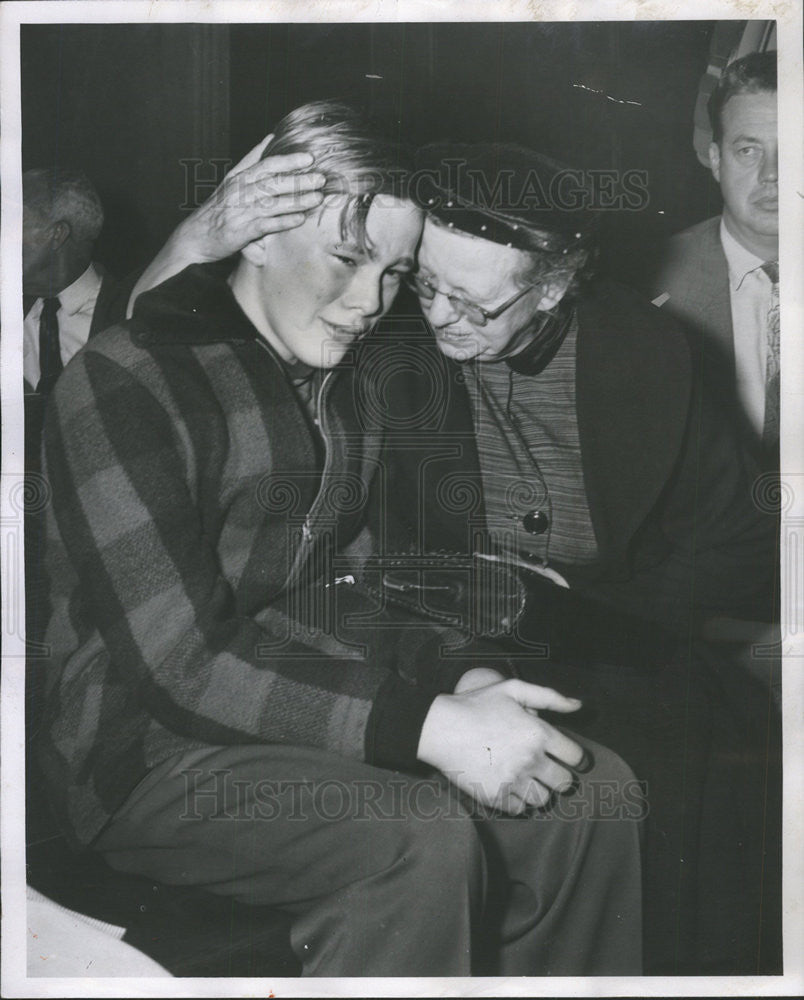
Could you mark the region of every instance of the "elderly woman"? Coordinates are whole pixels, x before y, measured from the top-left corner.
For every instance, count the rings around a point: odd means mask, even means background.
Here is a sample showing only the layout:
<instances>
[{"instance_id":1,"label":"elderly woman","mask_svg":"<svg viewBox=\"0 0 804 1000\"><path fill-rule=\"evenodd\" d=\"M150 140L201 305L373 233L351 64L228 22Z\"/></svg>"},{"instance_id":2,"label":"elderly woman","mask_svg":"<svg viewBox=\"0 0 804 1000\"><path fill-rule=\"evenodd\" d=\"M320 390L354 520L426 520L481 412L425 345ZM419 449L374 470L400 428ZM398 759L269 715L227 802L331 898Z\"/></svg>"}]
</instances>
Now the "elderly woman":
<instances>
[{"instance_id":1,"label":"elderly woman","mask_svg":"<svg viewBox=\"0 0 804 1000\"><path fill-rule=\"evenodd\" d=\"M542 649L541 662L524 663L522 675L583 697L598 713L576 724L621 753L647 785L651 809L647 825L645 896L648 968L654 971L771 971L779 966L780 733L768 708L768 692L712 648L690 652L689 637L716 615L748 619L768 618L773 596L774 521L752 504L750 470L716 401L702 395L694 355L676 322L626 288L596 278L596 217L579 174L533 151L514 146L437 144L419 151L415 191L427 215L413 286L428 325L424 332L398 325L364 351L364 382L382 382L384 406L376 420L385 430L383 513L374 520L376 541L388 563L403 553L470 552L520 569L529 591L528 609L515 630L520 646ZM683 645L650 622L665 624L687 639ZM415 339L417 366L393 363L407 357Z\"/></svg>"},{"instance_id":2,"label":"elderly woman","mask_svg":"<svg viewBox=\"0 0 804 1000\"><path fill-rule=\"evenodd\" d=\"M307 975L462 975L481 968L503 974L636 974L640 969L639 803L632 774L619 758L597 745L588 753L576 739L538 717L538 711L575 712L580 702L514 678L501 652L483 644L461 649L457 631L385 614L351 576L333 573L333 556L358 534L380 443L355 421L351 373L358 342L389 307L402 279L412 271L423 215L407 196L409 169L351 108L325 101L297 109L281 122L265 152L275 221L232 262L192 266L137 299L132 319L99 335L68 365L54 389L45 435L45 456L53 492L49 544L53 613L47 637L51 650L42 757L50 794L68 831L121 870L254 903L280 906L293 915L292 944ZM294 194L275 173L308 167L311 159L322 183L307 179ZM299 218L302 199L321 203ZM207 226L219 203L199 213ZM511 818L535 810L541 822ZM319 186L323 199L298 193ZM171 244L174 266L182 239Z\"/></svg>"},{"instance_id":3,"label":"elderly woman","mask_svg":"<svg viewBox=\"0 0 804 1000\"><path fill-rule=\"evenodd\" d=\"M751 501L749 472L722 417L707 399L701 399L689 347L672 320L624 288L595 279L597 214L592 209L592 192L580 183L579 174L532 151L510 146L438 144L419 151L416 192L428 213L413 284L441 354L461 363L467 391L452 393L467 425L474 419L487 527L511 556L531 568L613 607L674 627L684 633L716 614L757 620L770 610L772 583L772 518L763 518Z\"/></svg>"}]
</instances>

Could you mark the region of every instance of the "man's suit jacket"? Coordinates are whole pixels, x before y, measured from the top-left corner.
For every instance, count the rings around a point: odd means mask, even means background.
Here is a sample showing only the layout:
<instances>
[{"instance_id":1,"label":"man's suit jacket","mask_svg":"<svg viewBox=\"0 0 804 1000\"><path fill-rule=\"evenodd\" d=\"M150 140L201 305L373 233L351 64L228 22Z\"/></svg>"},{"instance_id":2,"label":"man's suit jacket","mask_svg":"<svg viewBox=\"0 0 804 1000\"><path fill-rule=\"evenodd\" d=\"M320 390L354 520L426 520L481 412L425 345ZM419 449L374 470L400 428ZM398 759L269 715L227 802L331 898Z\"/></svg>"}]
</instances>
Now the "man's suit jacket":
<instances>
[{"instance_id":1,"label":"man's suit jacket","mask_svg":"<svg viewBox=\"0 0 804 1000\"><path fill-rule=\"evenodd\" d=\"M653 299L665 293L670 296L660 307L706 335L706 348L724 364L734 366L733 333L727 263L719 235L721 216L716 216L673 236L665 245L650 283Z\"/></svg>"},{"instance_id":2,"label":"man's suit jacket","mask_svg":"<svg viewBox=\"0 0 804 1000\"><path fill-rule=\"evenodd\" d=\"M675 235L664 245L648 282L647 291L651 299L667 296L661 307L685 325L704 380L704 386L717 405L725 408L743 446L758 466L763 469L774 465L772 458L762 455L756 435L749 423L736 395L735 351L727 260L721 242L719 232L721 217L716 216Z\"/></svg>"}]
</instances>

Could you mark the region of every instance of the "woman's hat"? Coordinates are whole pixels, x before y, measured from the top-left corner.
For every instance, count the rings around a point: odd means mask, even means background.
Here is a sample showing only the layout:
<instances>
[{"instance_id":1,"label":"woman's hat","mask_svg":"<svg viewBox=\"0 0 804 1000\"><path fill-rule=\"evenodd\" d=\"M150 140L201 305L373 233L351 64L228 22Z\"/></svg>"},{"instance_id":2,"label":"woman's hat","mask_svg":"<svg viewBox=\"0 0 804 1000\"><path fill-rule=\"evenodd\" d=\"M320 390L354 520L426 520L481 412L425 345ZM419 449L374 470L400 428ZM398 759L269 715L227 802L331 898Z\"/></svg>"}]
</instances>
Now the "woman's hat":
<instances>
[{"instance_id":1,"label":"woman's hat","mask_svg":"<svg viewBox=\"0 0 804 1000\"><path fill-rule=\"evenodd\" d=\"M466 144L444 142L427 145L418 150L410 194L422 208L447 227L520 250L563 254L588 247L594 242L597 216L589 207L592 201L582 171L573 169L534 151L516 145L492 143Z\"/></svg>"}]
</instances>

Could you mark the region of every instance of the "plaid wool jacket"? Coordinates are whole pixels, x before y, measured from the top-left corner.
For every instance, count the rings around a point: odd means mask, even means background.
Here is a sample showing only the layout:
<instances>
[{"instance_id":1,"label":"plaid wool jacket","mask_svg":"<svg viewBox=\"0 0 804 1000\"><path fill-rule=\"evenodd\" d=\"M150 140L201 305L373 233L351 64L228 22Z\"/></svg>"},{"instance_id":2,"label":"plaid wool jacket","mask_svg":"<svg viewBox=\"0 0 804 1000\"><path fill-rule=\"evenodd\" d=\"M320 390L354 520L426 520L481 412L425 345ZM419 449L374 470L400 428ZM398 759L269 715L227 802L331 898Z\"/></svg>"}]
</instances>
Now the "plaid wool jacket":
<instances>
[{"instance_id":1,"label":"plaid wool jacket","mask_svg":"<svg viewBox=\"0 0 804 1000\"><path fill-rule=\"evenodd\" d=\"M51 614L46 640L50 650L40 756L55 809L68 833L81 843L90 843L148 770L174 753L205 745L275 743L312 746L386 767L413 767L422 723L436 694L450 690L470 663L440 657L445 631L432 624L391 632L371 625L375 604L355 586L334 586L330 553L356 535L370 465L371 439L349 424L349 372L332 372L325 378L318 413L327 449L322 472L317 435L280 362L238 307L219 266L194 266L139 299L133 319L94 338L64 370L49 403L44 442L45 466L51 489L47 545ZM352 612L362 612L365 623L350 631L344 623Z\"/></svg>"}]
</instances>

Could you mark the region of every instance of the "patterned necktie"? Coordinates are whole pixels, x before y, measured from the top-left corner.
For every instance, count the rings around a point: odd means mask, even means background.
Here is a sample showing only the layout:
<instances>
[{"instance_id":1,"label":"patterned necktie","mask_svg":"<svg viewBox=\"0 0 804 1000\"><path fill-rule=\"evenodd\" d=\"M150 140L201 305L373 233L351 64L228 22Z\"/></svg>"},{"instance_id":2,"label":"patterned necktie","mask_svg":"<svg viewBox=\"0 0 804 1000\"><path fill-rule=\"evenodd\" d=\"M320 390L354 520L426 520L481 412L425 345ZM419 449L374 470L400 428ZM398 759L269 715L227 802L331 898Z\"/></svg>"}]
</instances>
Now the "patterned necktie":
<instances>
[{"instance_id":1,"label":"patterned necktie","mask_svg":"<svg viewBox=\"0 0 804 1000\"><path fill-rule=\"evenodd\" d=\"M770 261L762 264L762 269L770 278L772 285L770 305L767 317L767 355L765 389L765 412L762 442L764 449L776 449L779 441L780 415L780 370L779 359L780 355L779 270L778 261Z\"/></svg>"},{"instance_id":2,"label":"patterned necktie","mask_svg":"<svg viewBox=\"0 0 804 1000\"><path fill-rule=\"evenodd\" d=\"M39 323L39 348L40 380L36 390L43 395L48 396L63 368L60 349L57 313L60 306L59 298L44 298Z\"/></svg>"}]
</instances>

